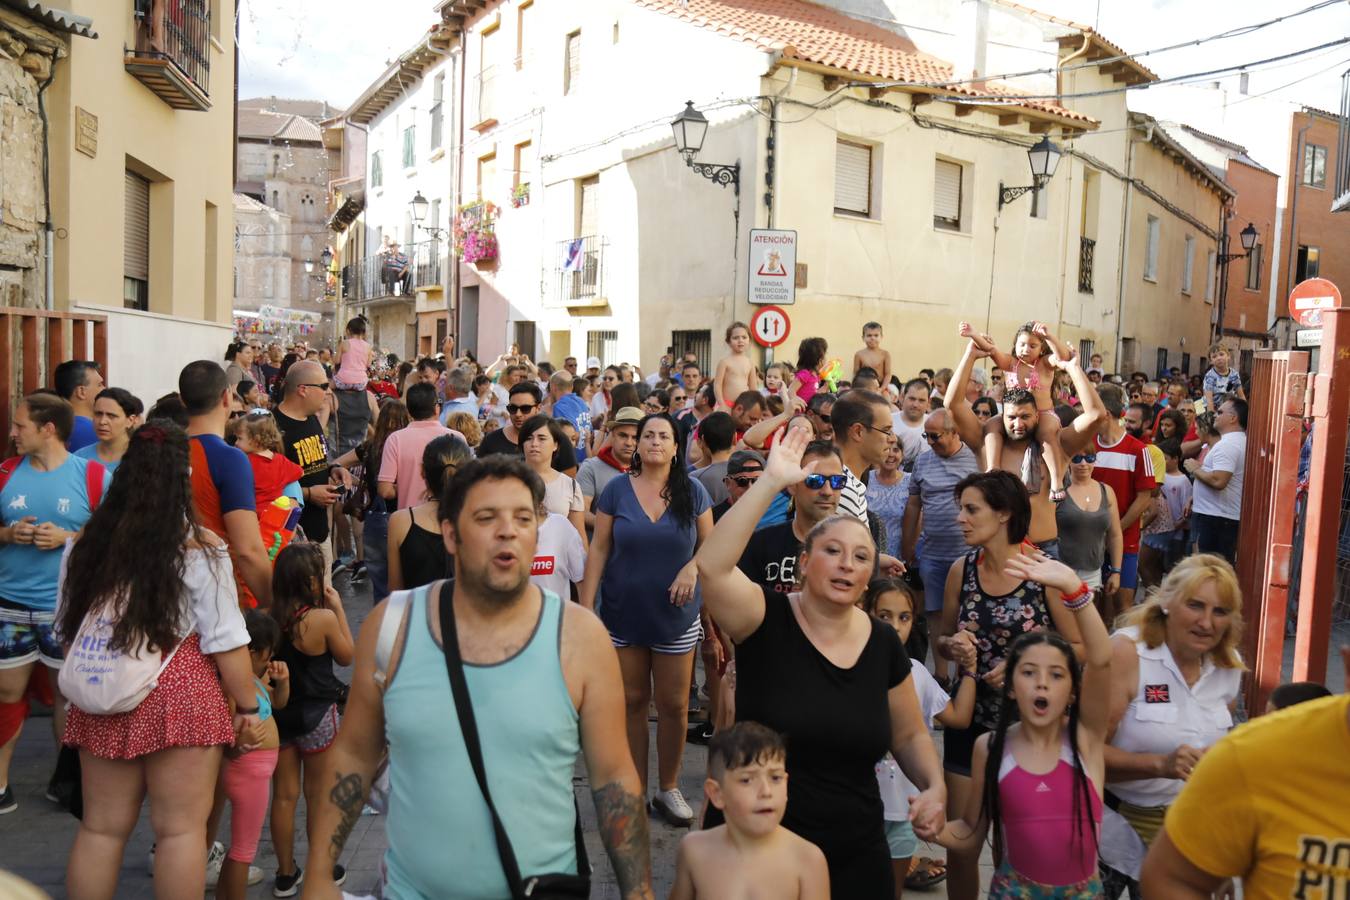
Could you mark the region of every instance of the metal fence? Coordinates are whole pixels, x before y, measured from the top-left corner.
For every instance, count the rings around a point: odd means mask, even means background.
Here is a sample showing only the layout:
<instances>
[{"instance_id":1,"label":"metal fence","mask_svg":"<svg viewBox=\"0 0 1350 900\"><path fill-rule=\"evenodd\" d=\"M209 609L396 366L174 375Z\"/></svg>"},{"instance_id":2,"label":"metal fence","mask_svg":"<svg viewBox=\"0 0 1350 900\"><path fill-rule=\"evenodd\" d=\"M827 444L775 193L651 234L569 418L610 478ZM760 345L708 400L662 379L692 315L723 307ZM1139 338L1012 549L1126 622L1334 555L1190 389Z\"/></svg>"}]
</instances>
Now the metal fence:
<instances>
[{"instance_id":1,"label":"metal fence","mask_svg":"<svg viewBox=\"0 0 1350 900\"><path fill-rule=\"evenodd\" d=\"M138 23L138 39L133 56L166 60L172 64L206 94L209 86L210 48L210 12L207 0L136 0L133 10Z\"/></svg>"},{"instance_id":2,"label":"metal fence","mask_svg":"<svg viewBox=\"0 0 1350 900\"><path fill-rule=\"evenodd\" d=\"M435 241L427 241L411 245L407 254L407 265L404 269L384 253L366 256L344 267L341 271L342 298L349 302L369 301L394 296L411 295L418 288L441 286L441 244Z\"/></svg>"},{"instance_id":3,"label":"metal fence","mask_svg":"<svg viewBox=\"0 0 1350 900\"><path fill-rule=\"evenodd\" d=\"M604 298L603 238L592 235L558 242L555 271L558 297L562 305L588 305Z\"/></svg>"}]
</instances>

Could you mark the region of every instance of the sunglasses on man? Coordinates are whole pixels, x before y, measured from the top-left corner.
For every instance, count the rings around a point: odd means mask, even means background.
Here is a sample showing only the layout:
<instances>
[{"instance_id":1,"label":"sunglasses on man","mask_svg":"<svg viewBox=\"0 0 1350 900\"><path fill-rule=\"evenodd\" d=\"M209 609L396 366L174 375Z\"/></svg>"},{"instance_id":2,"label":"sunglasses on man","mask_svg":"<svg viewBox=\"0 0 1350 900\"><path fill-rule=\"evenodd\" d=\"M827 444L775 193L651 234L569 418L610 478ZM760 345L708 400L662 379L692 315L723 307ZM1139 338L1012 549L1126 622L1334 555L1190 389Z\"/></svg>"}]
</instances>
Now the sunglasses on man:
<instances>
[{"instance_id":1,"label":"sunglasses on man","mask_svg":"<svg viewBox=\"0 0 1350 900\"><path fill-rule=\"evenodd\" d=\"M811 474L806 476L803 483L808 489L815 490L819 490L828 482L830 486L833 490L841 490L847 483L847 476L843 474L834 474L830 475L818 474Z\"/></svg>"},{"instance_id":2,"label":"sunglasses on man","mask_svg":"<svg viewBox=\"0 0 1350 900\"><path fill-rule=\"evenodd\" d=\"M758 478L758 472L753 477L747 475L727 476L727 480L733 483L737 486L743 489L747 489L755 484Z\"/></svg>"},{"instance_id":3,"label":"sunglasses on man","mask_svg":"<svg viewBox=\"0 0 1350 900\"><path fill-rule=\"evenodd\" d=\"M926 431L922 434L925 440L930 443L934 443L940 440L944 437L945 432L932 432Z\"/></svg>"},{"instance_id":4,"label":"sunglasses on man","mask_svg":"<svg viewBox=\"0 0 1350 900\"><path fill-rule=\"evenodd\" d=\"M537 406L533 404L524 404L520 405L512 404L508 404L505 408L509 414L513 415L518 414L522 414L532 412Z\"/></svg>"}]
</instances>

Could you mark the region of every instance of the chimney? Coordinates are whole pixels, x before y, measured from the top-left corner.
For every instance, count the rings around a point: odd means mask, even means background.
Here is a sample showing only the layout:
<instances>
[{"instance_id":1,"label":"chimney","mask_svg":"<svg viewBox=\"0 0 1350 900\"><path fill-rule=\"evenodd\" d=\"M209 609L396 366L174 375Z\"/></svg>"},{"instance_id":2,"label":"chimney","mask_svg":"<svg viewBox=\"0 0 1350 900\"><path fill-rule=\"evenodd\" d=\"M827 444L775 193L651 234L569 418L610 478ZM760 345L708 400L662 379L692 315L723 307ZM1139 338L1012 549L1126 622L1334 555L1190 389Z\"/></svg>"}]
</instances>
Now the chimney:
<instances>
[{"instance_id":1,"label":"chimney","mask_svg":"<svg viewBox=\"0 0 1350 900\"><path fill-rule=\"evenodd\" d=\"M984 77L987 73L986 59L988 38L989 16L988 0L960 0L954 32L953 76L955 80L975 79Z\"/></svg>"}]
</instances>

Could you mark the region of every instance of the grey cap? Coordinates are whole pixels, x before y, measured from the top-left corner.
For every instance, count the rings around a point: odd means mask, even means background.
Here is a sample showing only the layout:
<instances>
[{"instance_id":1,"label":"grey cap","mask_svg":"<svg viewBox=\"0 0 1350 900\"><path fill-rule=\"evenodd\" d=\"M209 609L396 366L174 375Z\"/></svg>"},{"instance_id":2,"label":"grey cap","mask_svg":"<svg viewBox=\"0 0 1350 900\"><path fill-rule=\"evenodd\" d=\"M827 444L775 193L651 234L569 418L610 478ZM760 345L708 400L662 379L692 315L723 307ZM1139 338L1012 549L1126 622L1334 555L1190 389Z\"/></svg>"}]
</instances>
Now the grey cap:
<instances>
[{"instance_id":1,"label":"grey cap","mask_svg":"<svg viewBox=\"0 0 1350 900\"><path fill-rule=\"evenodd\" d=\"M728 460L726 472L727 477L743 474L747 471L762 472L765 467L765 460L763 456L754 450L742 449L732 453Z\"/></svg>"}]
</instances>

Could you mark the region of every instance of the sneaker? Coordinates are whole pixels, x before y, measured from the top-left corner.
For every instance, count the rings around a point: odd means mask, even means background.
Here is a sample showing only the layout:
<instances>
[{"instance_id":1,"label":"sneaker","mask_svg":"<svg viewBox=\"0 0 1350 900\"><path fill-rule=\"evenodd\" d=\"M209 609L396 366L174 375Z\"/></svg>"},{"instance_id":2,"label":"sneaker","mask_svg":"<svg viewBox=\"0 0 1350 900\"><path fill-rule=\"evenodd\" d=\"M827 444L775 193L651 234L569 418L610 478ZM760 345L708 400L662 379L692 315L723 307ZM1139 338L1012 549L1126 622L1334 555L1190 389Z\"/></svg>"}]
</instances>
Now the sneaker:
<instances>
[{"instance_id":1,"label":"sneaker","mask_svg":"<svg viewBox=\"0 0 1350 900\"><path fill-rule=\"evenodd\" d=\"M709 743L714 732L714 728L712 722L702 722L698 723L691 723L687 731L687 742L705 745Z\"/></svg>"},{"instance_id":2,"label":"sneaker","mask_svg":"<svg viewBox=\"0 0 1350 900\"><path fill-rule=\"evenodd\" d=\"M220 842L214 842L208 854L206 878L206 885L208 889L214 889L218 884L223 864L226 858L226 851L224 845ZM259 884L263 879L263 871L258 867L249 865L247 882L249 886ZM152 847L150 859L152 867L154 851Z\"/></svg>"},{"instance_id":3,"label":"sneaker","mask_svg":"<svg viewBox=\"0 0 1350 900\"><path fill-rule=\"evenodd\" d=\"M366 579L368 575L367 567L364 560L358 560L352 566L350 572L351 581L354 583L362 581Z\"/></svg>"},{"instance_id":4,"label":"sneaker","mask_svg":"<svg viewBox=\"0 0 1350 900\"><path fill-rule=\"evenodd\" d=\"M335 885L340 886L345 882L347 873L344 866L338 864L334 864L332 872L333 880Z\"/></svg>"},{"instance_id":5,"label":"sneaker","mask_svg":"<svg viewBox=\"0 0 1350 900\"><path fill-rule=\"evenodd\" d=\"M331 566L330 575L335 576L346 570L348 568L348 564L340 559L335 559Z\"/></svg>"},{"instance_id":6,"label":"sneaker","mask_svg":"<svg viewBox=\"0 0 1350 900\"><path fill-rule=\"evenodd\" d=\"M15 811L18 807L17 801L10 786L6 786L2 793L0 791L0 814L6 814Z\"/></svg>"},{"instance_id":7,"label":"sneaker","mask_svg":"<svg viewBox=\"0 0 1350 900\"><path fill-rule=\"evenodd\" d=\"M280 898L292 897L296 895L303 880L303 870L297 865L295 873L289 875L277 874L274 881L273 896Z\"/></svg>"},{"instance_id":8,"label":"sneaker","mask_svg":"<svg viewBox=\"0 0 1350 900\"><path fill-rule=\"evenodd\" d=\"M669 823L678 827L688 827L692 825L694 815L678 788L657 793L651 802L652 809L662 815Z\"/></svg>"}]
</instances>

